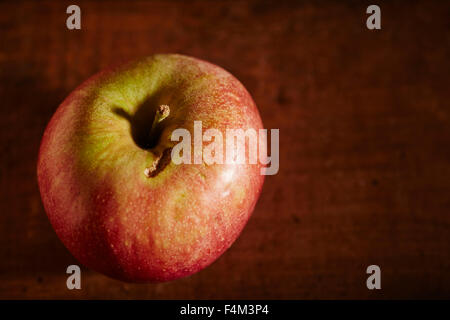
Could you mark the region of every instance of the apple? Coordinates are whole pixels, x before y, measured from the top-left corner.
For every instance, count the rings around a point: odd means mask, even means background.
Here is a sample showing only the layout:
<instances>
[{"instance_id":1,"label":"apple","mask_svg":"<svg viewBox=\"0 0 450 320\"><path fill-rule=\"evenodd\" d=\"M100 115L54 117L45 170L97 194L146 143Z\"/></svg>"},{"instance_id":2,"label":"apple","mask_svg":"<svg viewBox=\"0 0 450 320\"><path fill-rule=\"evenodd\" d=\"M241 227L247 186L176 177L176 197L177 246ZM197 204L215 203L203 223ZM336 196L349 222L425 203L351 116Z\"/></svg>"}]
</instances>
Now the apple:
<instances>
[{"instance_id":1,"label":"apple","mask_svg":"<svg viewBox=\"0 0 450 320\"><path fill-rule=\"evenodd\" d=\"M157 282L168 281L193 274L211 264L229 248L239 235L249 218L259 197L264 180L261 170L263 164L174 164L171 160L171 132L180 127L192 132L194 121L202 121L203 129L214 128L224 132L227 128L260 130L263 126L256 105L243 85L229 73L216 65L194 58L176 54L163 54L148 57L103 71L84 82L63 101L51 119L43 135L38 158L37 175L42 201L51 224L59 238L76 259L86 266L113 278L129 282Z\"/></svg>"}]
</instances>

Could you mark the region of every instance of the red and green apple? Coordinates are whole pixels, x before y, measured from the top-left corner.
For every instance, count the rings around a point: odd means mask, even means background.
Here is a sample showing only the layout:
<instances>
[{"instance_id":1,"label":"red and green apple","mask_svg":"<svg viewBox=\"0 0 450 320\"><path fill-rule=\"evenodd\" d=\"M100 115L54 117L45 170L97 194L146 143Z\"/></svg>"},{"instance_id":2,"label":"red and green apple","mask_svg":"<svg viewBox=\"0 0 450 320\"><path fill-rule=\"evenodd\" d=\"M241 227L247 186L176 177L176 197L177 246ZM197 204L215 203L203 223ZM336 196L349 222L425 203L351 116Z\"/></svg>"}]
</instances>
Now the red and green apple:
<instances>
[{"instance_id":1,"label":"red and green apple","mask_svg":"<svg viewBox=\"0 0 450 320\"><path fill-rule=\"evenodd\" d=\"M260 130L263 126L256 105L243 85L229 73L216 65L195 58L174 54L152 56L103 71L87 80L67 97L55 112L43 135L38 159L37 174L42 200L49 219L58 236L73 256L86 266L116 279L133 282L167 281L190 275L204 268L213 262L232 245L249 219L259 196L264 180L260 164L175 164L170 160L171 132L179 127L192 131L194 121L202 121L203 129L214 128L224 132L227 128Z\"/></svg>"}]
</instances>

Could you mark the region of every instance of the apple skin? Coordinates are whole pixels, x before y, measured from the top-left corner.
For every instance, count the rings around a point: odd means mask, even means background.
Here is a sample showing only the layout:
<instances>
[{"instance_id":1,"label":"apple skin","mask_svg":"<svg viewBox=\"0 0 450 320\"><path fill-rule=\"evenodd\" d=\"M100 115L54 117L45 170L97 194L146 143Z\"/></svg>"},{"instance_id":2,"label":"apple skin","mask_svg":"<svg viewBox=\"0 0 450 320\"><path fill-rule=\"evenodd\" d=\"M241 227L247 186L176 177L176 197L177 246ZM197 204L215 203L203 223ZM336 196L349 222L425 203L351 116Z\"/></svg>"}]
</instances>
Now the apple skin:
<instances>
[{"instance_id":1,"label":"apple skin","mask_svg":"<svg viewBox=\"0 0 450 320\"><path fill-rule=\"evenodd\" d=\"M150 132L153 115L158 105L170 105L170 116L161 123L160 134L154 149L164 148L174 128L187 128L193 138L193 122L200 119L203 123L203 131L209 128L219 129L225 137L225 128L253 128L257 131L263 127L256 105L243 85L229 73L216 65L194 58L176 54L163 54L148 57L103 71L87 80L67 97L55 112L44 133L40 147L37 170L40 193L48 217L57 235L74 257L84 265L113 278L129 282L156 282L169 281L195 273L212 263L236 240L249 218L261 192L265 176L260 174L262 164L175 164L170 162L156 176L149 178L143 173L156 157L150 149L139 146L131 132Z\"/></svg>"}]
</instances>

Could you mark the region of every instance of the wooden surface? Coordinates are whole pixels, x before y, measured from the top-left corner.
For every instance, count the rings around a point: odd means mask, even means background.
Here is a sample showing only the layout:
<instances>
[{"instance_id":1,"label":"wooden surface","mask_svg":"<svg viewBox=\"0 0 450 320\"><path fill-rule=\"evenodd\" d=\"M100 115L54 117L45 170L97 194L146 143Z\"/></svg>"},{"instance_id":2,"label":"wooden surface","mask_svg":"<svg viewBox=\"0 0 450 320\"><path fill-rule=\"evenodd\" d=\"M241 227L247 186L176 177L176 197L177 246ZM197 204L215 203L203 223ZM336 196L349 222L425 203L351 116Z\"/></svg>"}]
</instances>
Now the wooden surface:
<instances>
[{"instance_id":1,"label":"wooden surface","mask_svg":"<svg viewBox=\"0 0 450 320\"><path fill-rule=\"evenodd\" d=\"M0 3L0 122L1 138L0 169L0 298L156 298L160 299L237 298L450 298L450 108L449 103L450 3L442 1L410 1L378 2L382 10L382 31L369 31L365 26L367 2L348 1L295 2L282 4L258 1L76 2L82 8L82 31L68 31L65 26L67 1L10 1ZM38 190L35 167L40 139L47 123L61 101L83 80L108 65L145 55L163 52L178 52L208 60L229 70L247 87L259 107L266 128L280 128L280 170L278 175L267 178L254 214L238 240L218 261L200 273L171 283L143 285L121 283L82 267L82 290L67 291L65 268L76 262L56 237L44 213ZM369 291L366 287L366 267L372 264L380 265L382 273L382 291Z\"/></svg>"}]
</instances>

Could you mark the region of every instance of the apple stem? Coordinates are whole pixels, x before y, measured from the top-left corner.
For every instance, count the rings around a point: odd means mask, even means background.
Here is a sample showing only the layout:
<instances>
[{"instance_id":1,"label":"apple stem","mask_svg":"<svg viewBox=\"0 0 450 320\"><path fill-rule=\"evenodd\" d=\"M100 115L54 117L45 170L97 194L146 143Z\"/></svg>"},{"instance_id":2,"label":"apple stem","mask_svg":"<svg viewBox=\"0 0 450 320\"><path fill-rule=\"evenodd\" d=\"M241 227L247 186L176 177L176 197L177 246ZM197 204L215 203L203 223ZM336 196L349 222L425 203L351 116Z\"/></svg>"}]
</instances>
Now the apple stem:
<instances>
[{"instance_id":1,"label":"apple stem","mask_svg":"<svg viewBox=\"0 0 450 320\"><path fill-rule=\"evenodd\" d=\"M155 115L152 126L150 132L150 139L156 140L155 133L157 125L170 115L170 109L168 105L160 105L157 109ZM170 149L168 149L161 152L156 149L153 153L157 155L150 167L147 167L143 173L149 178L155 176L158 172L158 170L161 166L161 161L163 157L167 157L167 153L166 151Z\"/></svg>"},{"instance_id":2,"label":"apple stem","mask_svg":"<svg viewBox=\"0 0 450 320\"><path fill-rule=\"evenodd\" d=\"M155 172L156 172L157 168L158 165L162 155L159 155L153 162L151 166L146 168L144 171L144 173L148 178L152 177Z\"/></svg>"},{"instance_id":3,"label":"apple stem","mask_svg":"<svg viewBox=\"0 0 450 320\"><path fill-rule=\"evenodd\" d=\"M160 152L159 152L155 159L153 161L150 167L145 168L144 173L148 178L154 177L169 164L171 157L171 153L172 149L173 148L169 147Z\"/></svg>"},{"instance_id":4,"label":"apple stem","mask_svg":"<svg viewBox=\"0 0 450 320\"><path fill-rule=\"evenodd\" d=\"M153 135L155 131L158 124L159 123L169 116L170 112L170 109L168 105L160 105L157 109L151 129L150 133L150 137L153 137Z\"/></svg>"}]
</instances>

